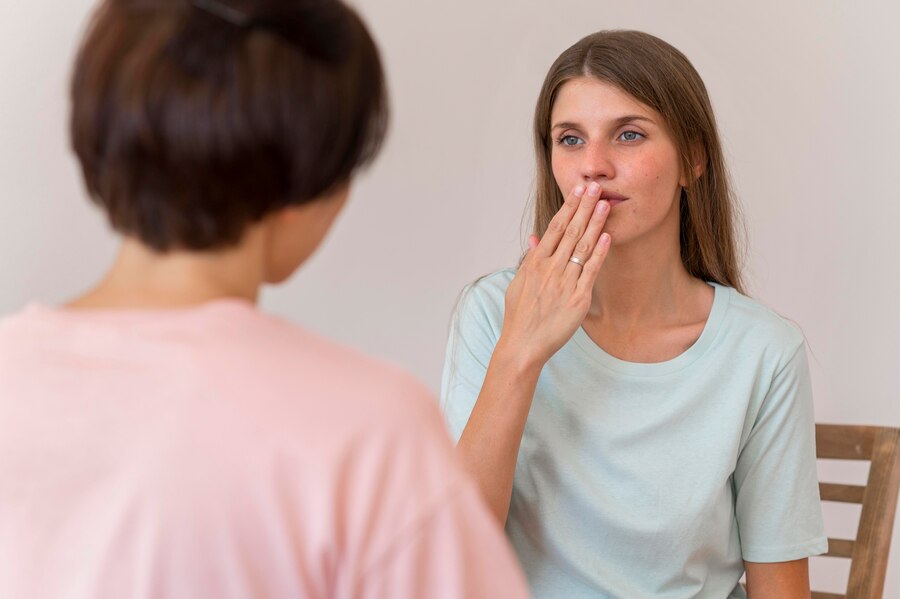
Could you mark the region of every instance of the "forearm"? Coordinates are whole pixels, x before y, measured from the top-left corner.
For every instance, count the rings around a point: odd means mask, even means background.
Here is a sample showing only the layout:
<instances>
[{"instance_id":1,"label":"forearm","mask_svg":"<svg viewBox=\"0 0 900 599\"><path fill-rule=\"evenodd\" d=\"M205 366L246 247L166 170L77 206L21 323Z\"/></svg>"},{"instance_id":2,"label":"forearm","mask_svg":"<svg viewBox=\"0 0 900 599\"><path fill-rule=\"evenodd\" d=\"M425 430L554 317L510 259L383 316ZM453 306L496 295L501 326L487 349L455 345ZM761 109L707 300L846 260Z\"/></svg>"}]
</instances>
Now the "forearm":
<instances>
[{"instance_id":1,"label":"forearm","mask_svg":"<svg viewBox=\"0 0 900 599\"><path fill-rule=\"evenodd\" d=\"M512 351L507 351L501 340L497 346L488 367L483 385L469 419L458 444L458 449L465 467L477 482L489 506L501 525L505 524L508 512L517 458L523 432L542 365L529 365Z\"/></svg>"},{"instance_id":2,"label":"forearm","mask_svg":"<svg viewBox=\"0 0 900 599\"><path fill-rule=\"evenodd\" d=\"M772 563L761 563L745 562L746 578L746 588L749 599L809 599L810 595L808 568L808 558L793 561Z\"/></svg>"}]
</instances>

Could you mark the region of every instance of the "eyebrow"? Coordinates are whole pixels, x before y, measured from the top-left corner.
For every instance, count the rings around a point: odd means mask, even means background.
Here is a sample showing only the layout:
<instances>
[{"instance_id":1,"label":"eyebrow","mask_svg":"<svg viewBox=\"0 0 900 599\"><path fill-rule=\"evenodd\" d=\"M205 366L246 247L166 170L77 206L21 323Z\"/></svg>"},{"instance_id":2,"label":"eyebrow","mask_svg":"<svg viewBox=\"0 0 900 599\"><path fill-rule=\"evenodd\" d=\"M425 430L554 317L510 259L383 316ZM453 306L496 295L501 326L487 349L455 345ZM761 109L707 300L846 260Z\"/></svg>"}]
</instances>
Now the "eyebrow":
<instances>
[{"instance_id":1,"label":"eyebrow","mask_svg":"<svg viewBox=\"0 0 900 599\"><path fill-rule=\"evenodd\" d=\"M655 121L647 117L640 115L627 115L618 118L613 121L614 128L635 121L646 121L655 125ZM572 122L561 122L552 126L551 130L572 128L577 129L581 128L579 124Z\"/></svg>"}]
</instances>

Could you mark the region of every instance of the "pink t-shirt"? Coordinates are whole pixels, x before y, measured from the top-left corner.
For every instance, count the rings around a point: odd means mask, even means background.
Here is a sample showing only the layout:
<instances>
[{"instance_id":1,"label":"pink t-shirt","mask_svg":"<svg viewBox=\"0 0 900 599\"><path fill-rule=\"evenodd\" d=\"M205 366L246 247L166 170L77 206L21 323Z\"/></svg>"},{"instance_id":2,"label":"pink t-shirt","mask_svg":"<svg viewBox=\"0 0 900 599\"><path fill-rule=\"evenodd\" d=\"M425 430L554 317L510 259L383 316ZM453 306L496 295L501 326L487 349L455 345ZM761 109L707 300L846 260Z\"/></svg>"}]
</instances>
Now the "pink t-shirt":
<instances>
[{"instance_id":1,"label":"pink t-shirt","mask_svg":"<svg viewBox=\"0 0 900 599\"><path fill-rule=\"evenodd\" d=\"M457 462L434 400L425 389L404 373L259 311L242 300L219 300L193 308L172 310L78 311L33 306L0 322L0 597L21 598L389 598L511 598L527 596L526 584L506 540Z\"/></svg>"}]
</instances>

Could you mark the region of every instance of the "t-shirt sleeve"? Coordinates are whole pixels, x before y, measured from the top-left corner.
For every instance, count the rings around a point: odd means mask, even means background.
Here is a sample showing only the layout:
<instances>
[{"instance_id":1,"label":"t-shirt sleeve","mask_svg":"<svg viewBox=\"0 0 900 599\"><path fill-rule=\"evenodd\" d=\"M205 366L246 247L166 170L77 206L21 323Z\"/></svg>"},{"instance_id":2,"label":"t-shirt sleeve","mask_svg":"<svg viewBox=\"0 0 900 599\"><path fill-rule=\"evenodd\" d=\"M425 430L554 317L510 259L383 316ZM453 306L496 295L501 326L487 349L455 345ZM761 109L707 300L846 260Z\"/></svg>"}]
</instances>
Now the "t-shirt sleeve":
<instances>
[{"instance_id":1,"label":"t-shirt sleeve","mask_svg":"<svg viewBox=\"0 0 900 599\"><path fill-rule=\"evenodd\" d=\"M736 499L736 515L744 561L765 563L794 560L824 553L827 549L827 539L824 532L816 469L815 428L810 376L805 349L801 344L788 361L774 376L738 458L734 476Z\"/></svg>"},{"instance_id":2,"label":"t-shirt sleeve","mask_svg":"<svg viewBox=\"0 0 900 599\"><path fill-rule=\"evenodd\" d=\"M518 599L530 596L524 576L504 535L484 506L474 485L466 481L398 539L394 546L374 566L364 578L360 587L359 599L423 599L493 599L499 597Z\"/></svg>"},{"instance_id":3,"label":"t-shirt sleeve","mask_svg":"<svg viewBox=\"0 0 900 599\"><path fill-rule=\"evenodd\" d=\"M451 323L443 371L440 404L452 439L457 443L467 423L483 384L488 366L499 336L502 323L503 300L506 294L501 290L489 288L481 281L466 288L462 293Z\"/></svg>"}]
</instances>

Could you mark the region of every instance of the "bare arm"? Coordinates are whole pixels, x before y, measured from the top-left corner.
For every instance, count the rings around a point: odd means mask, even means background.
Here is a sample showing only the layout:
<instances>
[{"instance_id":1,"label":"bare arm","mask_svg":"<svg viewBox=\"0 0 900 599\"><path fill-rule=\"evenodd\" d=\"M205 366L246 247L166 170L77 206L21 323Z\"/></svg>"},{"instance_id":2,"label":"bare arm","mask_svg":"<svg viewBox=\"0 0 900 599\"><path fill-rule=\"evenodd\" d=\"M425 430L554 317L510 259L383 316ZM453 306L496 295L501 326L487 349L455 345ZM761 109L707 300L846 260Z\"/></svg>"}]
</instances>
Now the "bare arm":
<instances>
[{"instance_id":1,"label":"bare arm","mask_svg":"<svg viewBox=\"0 0 900 599\"><path fill-rule=\"evenodd\" d=\"M507 350L498 343L490 362L482 389L458 444L458 449L466 468L476 481L491 511L503 526L506 520L510 501L516 462L522 436L541 368L528 365L517 359L514 347Z\"/></svg>"},{"instance_id":2,"label":"bare arm","mask_svg":"<svg viewBox=\"0 0 900 599\"><path fill-rule=\"evenodd\" d=\"M773 563L764 563L744 562L746 573L746 586L749 599L810 599L810 589L808 571L808 558L798 560Z\"/></svg>"},{"instance_id":3,"label":"bare arm","mask_svg":"<svg viewBox=\"0 0 900 599\"><path fill-rule=\"evenodd\" d=\"M502 526L506 523L518 451L539 375L544 365L571 337L583 321L590 306L593 284L609 248L609 235L600 235L609 210L607 202L598 202L600 188L594 183L586 194L583 187L574 190L551 222L542 240L530 239L530 249L506 293L504 320L500 337L492 355L480 393L458 444L458 449L464 465L477 482L492 511ZM582 265L570 261L574 256Z\"/></svg>"}]
</instances>

